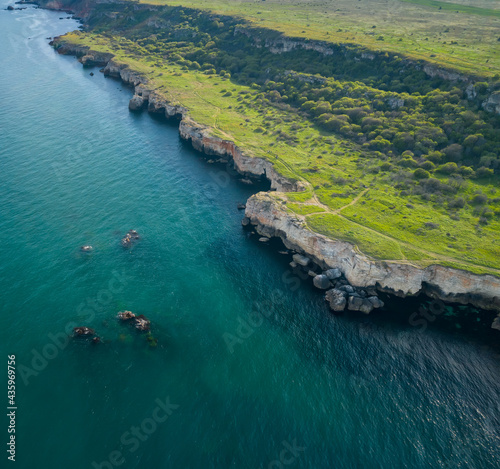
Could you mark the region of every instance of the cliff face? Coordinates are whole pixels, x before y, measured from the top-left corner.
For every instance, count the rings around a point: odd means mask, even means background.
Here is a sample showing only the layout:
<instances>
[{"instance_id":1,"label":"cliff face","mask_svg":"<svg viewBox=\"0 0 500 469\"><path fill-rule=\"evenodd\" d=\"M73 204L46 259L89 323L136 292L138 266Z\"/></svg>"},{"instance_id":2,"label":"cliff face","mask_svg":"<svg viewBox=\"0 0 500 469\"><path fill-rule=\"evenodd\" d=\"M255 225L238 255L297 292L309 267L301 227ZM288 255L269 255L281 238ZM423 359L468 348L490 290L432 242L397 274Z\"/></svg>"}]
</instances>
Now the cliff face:
<instances>
[{"instance_id":1,"label":"cliff face","mask_svg":"<svg viewBox=\"0 0 500 469\"><path fill-rule=\"evenodd\" d=\"M191 142L194 148L209 155L216 155L222 157L228 157L234 162L234 166L237 171L244 176L263 177L267 178L271 183L271 188L282 192L303 190L303 185L298 181L293 181L282 176L276 172L271 162L261 158L257 158L245 155L243 151L230 141L211 136L208 128L201 126L197 124L189 118L183 118L180 123L179 130L181 137L185 140Z\"/></svg>"},{"instance_id":2,"label":"cliff face","mask_svg":"<svg viewBox=\"0 0 500 469\"><path fill-rule=\"evenodd\" d=\"M353 245L347 242L328 238L308 230L300 219L288 212L268 193L260 193L251 197L247 202L245 214L255 226L258 233L268 237L278 237L282 239L287 248L305 254L323 269L339 268L351 285L358 287L375 287L380 290L400 296L416 295L421 292L442 300L474 305L483 309L500 310L500 279L490 275L477 275L467 272L437 265L433 265L423 269L407 264L376 261L356 251Z\"/></svg>"}]
</instances>

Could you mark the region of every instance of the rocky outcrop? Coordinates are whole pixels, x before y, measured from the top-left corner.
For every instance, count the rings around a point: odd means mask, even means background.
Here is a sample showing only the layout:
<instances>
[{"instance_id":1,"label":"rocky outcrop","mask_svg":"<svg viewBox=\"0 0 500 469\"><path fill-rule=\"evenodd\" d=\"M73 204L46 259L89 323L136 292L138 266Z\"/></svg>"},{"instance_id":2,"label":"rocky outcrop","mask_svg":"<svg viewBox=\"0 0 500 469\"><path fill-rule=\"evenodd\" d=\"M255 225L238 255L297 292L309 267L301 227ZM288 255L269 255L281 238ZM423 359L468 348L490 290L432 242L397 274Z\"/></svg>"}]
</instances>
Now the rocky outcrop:
<instances>
[{"instance_id":1,"label":"rocky outcrop","mask_svg":"<svg viewBox=\"0 0 500 469\"><path fill-rule=\"evenodd\" d=\"M344 311L347 304L347 295L344 291L337 289L332 289L326 292L325 298L329 305L331 310L338 312Z\"/></svg>"},{"instance_id":2,"label":"rocky outcrop","mask_svg":"<svg viewBox=\"0 0 500 469\"><path fill-rule=\"evenodd\" d=\"M121 64L116 62L112 59L109 58L103 71L105 75L111 77L118 78L126 84L132 86L144 85L148 81L142 75L135 71L131 69L125 64ZM141 90L145 88L142 86Z\"/></svg>"},{"instance_id":3,"label":"rocky outcrop","mask_svg":"<svg viewBox=\"0 0 500 469\"><path fill-rule=\"evenodd\" d=\"M489 96L482 104L483 109L484 109L490 112L493 112L500 115L500 92L497 91Z\"/></svg>"},{"instance_id":4,"label":"rocky outcrop","mask_svg":"<svg viewBox=\"0 0 500 469\"><path fill-rule=\"evenodd\" d=\"M457 72L438 67L430 64L424 64L423 70L428 76L433 77L438 77L444 80L449 81L456 82L458 81L469 82L469 78Z\"/></svg>"},{"instance_id":5,"label":"rocky outcrop","mask_svg":"<svg viewBox=\"0 0 500 469\"><path fill-rule=\"evenodd\" d=\"M409 264L391 262L377 261L357 251L351 243L333 239L310 231L300 219L289 212L268 193L258 193L248 200L245 214L258 233L264 236L281 238L286 247L308 256L315 263L323 269L338 268L352 286L364 288L375 287L380 291L403 297L424 293L432 297L451 302L474 305L483 309L500 310L500 278L490 275L477 275L469 272L438 265L434 265L421 269Z\"/></svg>"},{"instance_id":6,"label":"rocky outcrop","mask_svg":"<svg viewBox=\"0 0 500 469\"><path fill-rule=\"evenodd\" d=\"M145 108L147 104L147 100L142 96L138 95L134 95L132 99L129 102L129 110L134 111L139 111Z\"/></svg>"}]
</instances>

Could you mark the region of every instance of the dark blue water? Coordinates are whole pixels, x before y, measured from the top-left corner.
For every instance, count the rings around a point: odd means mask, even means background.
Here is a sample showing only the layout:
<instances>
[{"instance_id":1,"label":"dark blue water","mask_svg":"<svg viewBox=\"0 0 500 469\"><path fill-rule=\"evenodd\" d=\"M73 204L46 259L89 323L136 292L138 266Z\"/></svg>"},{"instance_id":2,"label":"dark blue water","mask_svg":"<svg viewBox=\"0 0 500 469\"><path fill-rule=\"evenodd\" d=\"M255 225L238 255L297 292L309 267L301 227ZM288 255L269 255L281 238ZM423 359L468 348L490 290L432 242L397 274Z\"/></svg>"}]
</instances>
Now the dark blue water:
<instances>
[{"instance_id":1,"label":"dark blue water","mask_svg":"<svg viewBox=\"0 0 500 469\"><path fill-rule=\"evenodd\" d=\"M285 258L251 239L242 231L236 206L254 191L207 162L180 141L176 127L127 112L130 91L94 70L94 77L74 59L56 55L45 39L78 26L64 15L31 8L14 12L0 11L1 58L0 91L0 282L0 338L5 371L8 353L17 355L16 466L1 455L7 464L20 468L283 468L494 468L500 466L499 354L490 341L482 342L479 335L451 333L456 323L442 315L423 332L408 321L416 305L402 302L393 315L333 317L327 310L321 295L292 277ZM151 340L114 318L123 308L146 316L152 320ZM67 339L65 331L77 325L93 327L104 341L97 345ZM128 251L120 246L120 238L133 227L142 238ZM80 245L93 245L93 253L80 253ZM3 418L6 440L8 420Z\"/></svg>"}]
</instances>

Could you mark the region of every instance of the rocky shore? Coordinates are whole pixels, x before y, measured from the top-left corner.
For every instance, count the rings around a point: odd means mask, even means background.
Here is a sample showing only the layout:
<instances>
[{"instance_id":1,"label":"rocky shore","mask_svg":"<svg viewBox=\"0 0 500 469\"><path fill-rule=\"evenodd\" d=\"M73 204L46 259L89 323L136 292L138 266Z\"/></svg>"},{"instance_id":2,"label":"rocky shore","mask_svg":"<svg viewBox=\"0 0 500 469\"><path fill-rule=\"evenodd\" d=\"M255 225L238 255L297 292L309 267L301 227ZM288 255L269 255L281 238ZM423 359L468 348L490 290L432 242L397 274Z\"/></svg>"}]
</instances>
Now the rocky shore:
<instances>
[{"instance_id":1,"label":"rocky shore","mask_svg":"<svg viewBox=\"0 0 500 469\"><path fill-rule=\"evenodd\" d=\"M261 192L253 196L247 201L245 214L249 222L260 235L268 237L279 237L287 248L307 256L320 268L324 270L336 268L343 274L351 286L362 288L375 288L379 291L402 297L417 295L421 293L446 302L474 305L482 309L500 311L500 278L490 275L479 275L461 270L438 265L432 265L422 269L407 263L377 261L368 257L357 251L351 243L326 237L309 230L300 219L288 211L270 194Z\"/></svg>"},{"instance_id":2,"label":"rocky shore","mask_svg":"<svg viewBox=\"0 0 500 469\"><path fill-rule=\"evenodd\" d=\"M358 252L352 244L313 233L296 217L278 204L270 194L262 192L251 197L246 204L244 225L253 225L257 233L266 238L276 237L281 239L287 248L308 258L314 267L325 272L314 276L314 285L326 291L326 299L333 311L340 311L345 308L367 313L384 305L376 295L377 291L403 297L423 294L447 302L473 305L482 309L500 311L500 278L490 275L482 275L438 265L419 268L409 263L377 261ZM110 54L91 51L87 48L68 45L57 37L52 44L59 53L77 56L83 65L104 66L102 70L106 76L117 78L134 88L134 94L129 103L129 109L134 112L143 110L179 121L179 132L182 139L189 142L197 150L209 156L217 156L222 162L226 162L245 179L267 179L271 184L271 189L283 192L300 191L305 188L300 181L288 179L279 174L270 161L248 155L233 142L212 135L210 128L197 123L190 118L187 109L177 104L169 102L148 86L147 79L123 64L116 62ZM339 272L340 281L328 278L333 268Z\"/></svg>"}]
</instances>

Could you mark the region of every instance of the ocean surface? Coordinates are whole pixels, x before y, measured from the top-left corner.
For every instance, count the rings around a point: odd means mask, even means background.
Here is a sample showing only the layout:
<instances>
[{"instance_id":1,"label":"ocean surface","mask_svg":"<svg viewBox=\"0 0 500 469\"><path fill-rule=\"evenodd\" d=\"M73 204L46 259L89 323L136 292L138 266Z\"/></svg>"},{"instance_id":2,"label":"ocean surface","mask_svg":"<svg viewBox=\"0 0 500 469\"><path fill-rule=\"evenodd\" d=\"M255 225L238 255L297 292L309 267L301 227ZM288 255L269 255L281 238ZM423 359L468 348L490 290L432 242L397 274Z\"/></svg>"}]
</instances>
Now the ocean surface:
<instances>
[{"instance_id":1,"label":"ocean surface","mask_svg":"<svg viewBox=\"0 0 500 469\"><path fill-rule=\"evenodd\" d=\"M127 112L130 89L92 69L85 69L73 58L56 55L46 39L74 29L79 25L65 13L40 10L4 11L8 3L0 0L0 72L0 332L3 405L7 408L7 355L16 355L16 463L7 460L8 419L3 417L1 466L31 469L136 468L385 468L500 468L500 333L490 330L491 316L469 308L446 309L424 325L411 318L420 306L419 301L388 301L389 310L366 316L359 314L331 315L320 293L288 269L289 258L251 237L242 228L237 203L244 202L257 188L246 186L181 142L175 125ZM127 309L152 320L150 337L116 320L117 311ZM102 339L100 344L68 339L65 331L77 326L93 327ZM142 236L130 249L124 249L119 241L130 228ZM81 245L93 245L92 253L80 253Z\"/></svg>"}]
</instances>

